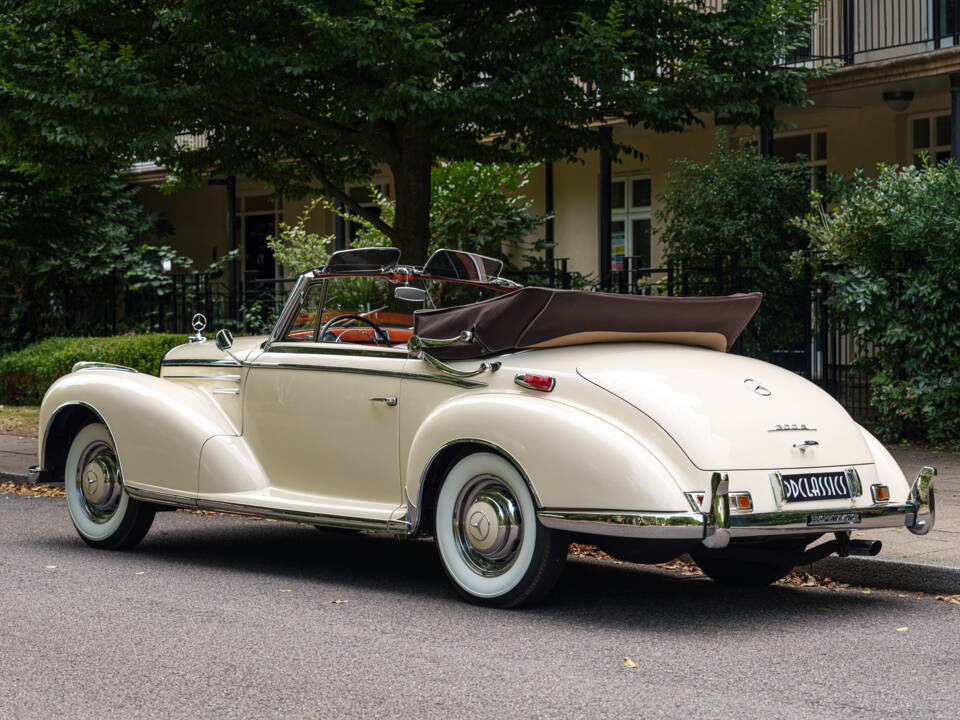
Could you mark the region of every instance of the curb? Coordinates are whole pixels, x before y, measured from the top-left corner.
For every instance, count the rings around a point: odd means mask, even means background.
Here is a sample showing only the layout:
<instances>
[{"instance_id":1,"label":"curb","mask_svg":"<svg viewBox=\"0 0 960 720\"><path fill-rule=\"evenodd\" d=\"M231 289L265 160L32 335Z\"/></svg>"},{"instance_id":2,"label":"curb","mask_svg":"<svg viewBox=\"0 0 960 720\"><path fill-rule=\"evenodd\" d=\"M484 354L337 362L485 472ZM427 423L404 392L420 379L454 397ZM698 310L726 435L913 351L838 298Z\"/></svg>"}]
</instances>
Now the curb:
<instances>
[{"instance_id":1,"label":"curb","mask_svg":"<svg viewBox=\"0 0 960 720\"><path fill-rule=\"evenodd\" d=\"M807 568L810 573L853 585L882 589L903 590L936 594L951 594L960 593L960 567L949 565L936 565L922 562L861 557L828 557L812 564L798 567L798 569Z\"/></svg>"},{"instance_id":2,"label":"curb","mask_svg":"<svg viewBox=\"0 0 960 720\"><path fill-rule=\"evenodd\" d=\"M30 484L28 474L19 474L0 471L0 482L11 482L17 484L23 484L25 485Z\"/></svg>"}]
</instances>

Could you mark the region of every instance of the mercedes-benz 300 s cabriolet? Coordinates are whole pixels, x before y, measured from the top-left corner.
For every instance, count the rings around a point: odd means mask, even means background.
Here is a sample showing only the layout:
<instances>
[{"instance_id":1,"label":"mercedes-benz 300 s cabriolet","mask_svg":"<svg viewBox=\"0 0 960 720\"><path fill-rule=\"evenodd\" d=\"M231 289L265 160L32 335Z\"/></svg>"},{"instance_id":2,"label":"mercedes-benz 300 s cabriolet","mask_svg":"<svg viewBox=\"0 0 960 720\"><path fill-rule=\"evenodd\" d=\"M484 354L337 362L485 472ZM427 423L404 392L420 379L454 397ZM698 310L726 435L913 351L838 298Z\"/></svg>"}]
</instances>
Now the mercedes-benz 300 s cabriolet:
<instances>
[{"instance_id":1,"label":"mercedes-benz 300 s cabriolet","mask_svg":"<svg viewBox=\"0 0 960 720\"><path fill-rule=\"evenodd\" d=\"M591 543L626 561L658 563L689 553L710 578L727 583L771 583L800 564L831 554L873 554L880 543L850 539L852 530L898 527L923 535L934 525L934 468L923 468L910 483L885 448L816 385L785 369L727 352L761 302L758 293L711 298L642 297L521 287L500 277L500 262L460 251L437 251L423 267L403 266L395 249L371 248L336 252L324 267L302 274L270 336L235 339L223 329L213 343L198 336L166 353L159 377L93 362L79 364L50 388L42 403L39 479L64 482L69 514L82 539L96 548L129 549L145 536L158 508L200 508L340 528L434 537L443 567L456 589L473 602L504 607L533 603L553 586L563 567L571 539Z\"/></svg>"}]
</instances>

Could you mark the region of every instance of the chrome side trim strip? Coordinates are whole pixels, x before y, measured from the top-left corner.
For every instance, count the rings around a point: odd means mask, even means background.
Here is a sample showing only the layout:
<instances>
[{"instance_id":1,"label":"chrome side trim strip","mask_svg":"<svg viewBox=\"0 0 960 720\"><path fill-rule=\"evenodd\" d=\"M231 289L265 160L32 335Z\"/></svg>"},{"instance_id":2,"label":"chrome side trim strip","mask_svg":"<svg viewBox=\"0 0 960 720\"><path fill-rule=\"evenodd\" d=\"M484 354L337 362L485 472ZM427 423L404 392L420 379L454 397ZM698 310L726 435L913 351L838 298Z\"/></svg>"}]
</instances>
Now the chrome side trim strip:
<instances>
[{"instance_id":1,"label":"chrome side trim strip","mask_svg":"<svg viewBox=\"0 0 960 720\"><path fill-rule=\"evenodd\" d=\"M342 366L318 365L303 363L293 363L262 361L258 360L248 365L254 368L290 369L314 371L347 373L393 377L403 379L416 380L449 384L465 388L486 387L488 383L451 377L444 377L425 374Z\"/></svg>"},{"instance_id":2,"label":"chrome side trim strip","mask_svg":"<svg viewBox=\"0 0 960 720\"><path fill-rule=\"evenodd\" d=\"M137 500L178 507L195 509L197 502L195 498L175 495L125 486L125 490L130 497Z\"/></svg>"},{"instance_id":3,"label":"chrome side trim strip","mask_svg":"<svg viewBox=\"0 0 960 720\"><path fill-rule=\"evenodd\" d=\"M240 367L238 363L232 360L227 358L218 360L208 359L181 359L168 361L164 360L161 364L161 367L224 367L235 368Z\"/></svg>"},{"instance_id":4,"label":"chrome side trim strip","mask_svg":"<svg viewBox=\"0 0 960 720\"><path fill-rule=\"evenodd\" d=\"M544 509L538 512L538 519L547 527L555 529L594 534L624 537L668 539L703 539L705 535L704 513L692 512L661 512L565 510Z\"/></svg>"},{"instance_id":5,"label":"chrome side trim strip","mask_svg":"<svg viewBox=\"0 0 960 720\"><path fill-rule=\"evenodd\" d=\"M211 380L235 382L241 382L241 375L165 375L162 379L183 379L206 380Z\"/></svg>"},{"instance_id":6,"label":"chrome side trim strip","mask_svg":"<svg viewBox=\"0 0 960 720\"><path fill-rule=\"evenodd\" d=\"M211 391L213 394L236 395L240 395L240 390L236 388L216 388Z\"/></svg>"},{"instance_id":7,"label":"chrome side trim strip","mask_svg":"<svg viewBox=\"0 0 960 720\"><path fill-rule=\"evenodd\" d=\"M308 346L298 347L272 345L264 353L311 354L320 355L335 355L365 357L381 357L401 359L407 359L406 347L395 350L356 348L330 343L330 347L323 347L312 344Z\"/></svg>"},{"instance_id":8,"label":"chrome side trim strip","mask_svg":"<svg viewBox=\"0 0 960 720\"><path fill-rule=\"evenodd\" d=\"M408 522L404 520L382 520L341 516L329 514L317 513L271 508L199 498L196 508L227 513L252 516L332 527L402 534L407 534L411 531Z\"/></svg>"}]
</instances>

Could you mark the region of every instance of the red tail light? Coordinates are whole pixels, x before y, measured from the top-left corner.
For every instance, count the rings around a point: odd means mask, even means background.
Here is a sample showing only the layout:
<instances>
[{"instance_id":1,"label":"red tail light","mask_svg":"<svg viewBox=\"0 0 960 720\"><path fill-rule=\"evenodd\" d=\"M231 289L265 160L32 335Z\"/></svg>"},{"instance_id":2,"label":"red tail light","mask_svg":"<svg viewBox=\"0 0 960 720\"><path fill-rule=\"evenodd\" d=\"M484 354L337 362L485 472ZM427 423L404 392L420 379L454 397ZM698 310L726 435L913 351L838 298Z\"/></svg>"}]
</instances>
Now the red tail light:
<instances>
[{"instance_id":1,"label":"red tail light","mask_svg":"<svg viewBox=\"0 0 960 720\"><path fill-rule=\"evenodd\" d=\"M551 392L554 388L556 384L556 380L552 377L533 374L531 373L520 373L515 376L515 383L526 388L546 392Z\"/></svg>"}]
</instances>

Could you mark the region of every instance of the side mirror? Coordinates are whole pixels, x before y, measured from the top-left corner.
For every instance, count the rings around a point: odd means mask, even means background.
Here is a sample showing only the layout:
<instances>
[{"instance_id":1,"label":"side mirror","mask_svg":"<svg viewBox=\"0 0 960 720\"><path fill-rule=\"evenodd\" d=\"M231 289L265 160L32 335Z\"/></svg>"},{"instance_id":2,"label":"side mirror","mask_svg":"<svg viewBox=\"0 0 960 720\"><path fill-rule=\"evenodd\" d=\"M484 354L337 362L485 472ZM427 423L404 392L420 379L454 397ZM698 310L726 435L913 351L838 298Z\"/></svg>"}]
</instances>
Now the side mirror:
<instances>
[{"instance_id":1,"label":"side mirror","mask_svg":"<svg viewBox=\"0 0 960 720\"><path fill-rule=\"evenodd\" d=\"M216 345L219 350L227 352L232 347L234 339L232 333L227 329L225 328L218 331L216 335Z\"/></svg>"},{"instance_id":2,"label":"side mirror","mask_svg":"<svg viewBox=\"0 0 960 720\"><path fill-rule=\"evenodd\" d=\"M427 293L425 289L409 286L398 286L395 290L394 295L397 300L412 302L425 303L427 299Z\"/></svg>"},{"instance_id":3,"label":"side mirror","mask_svg":"<svg viewBox=\"0 0 960 720\"><path fill-rule=\"evenodd\" d=\"M218 349L224 352L239 365L243 365L243 362L232 353L230 349L233 345L234 339L232 332L225 328L218 331L216 335L216 345Z\"/></svg>"}]
</instances>

